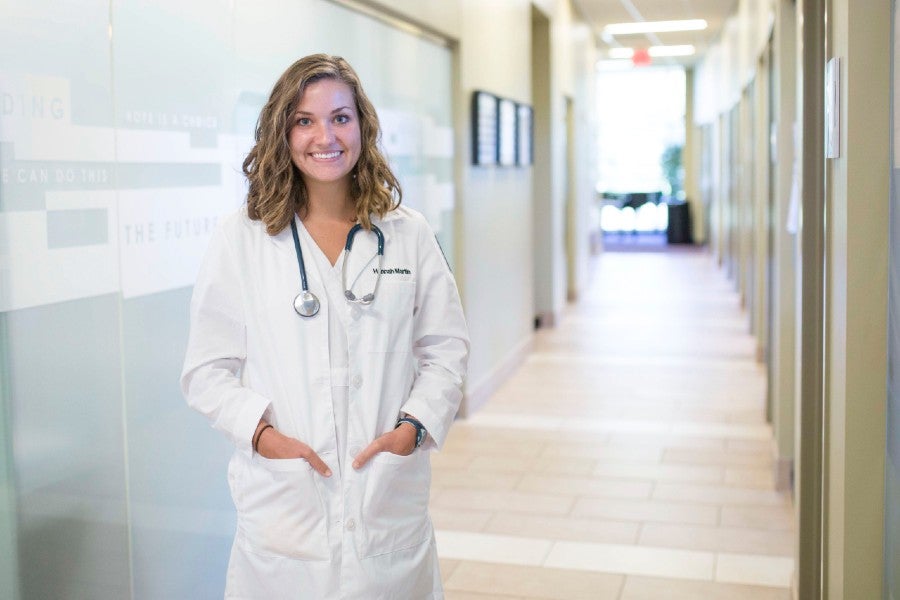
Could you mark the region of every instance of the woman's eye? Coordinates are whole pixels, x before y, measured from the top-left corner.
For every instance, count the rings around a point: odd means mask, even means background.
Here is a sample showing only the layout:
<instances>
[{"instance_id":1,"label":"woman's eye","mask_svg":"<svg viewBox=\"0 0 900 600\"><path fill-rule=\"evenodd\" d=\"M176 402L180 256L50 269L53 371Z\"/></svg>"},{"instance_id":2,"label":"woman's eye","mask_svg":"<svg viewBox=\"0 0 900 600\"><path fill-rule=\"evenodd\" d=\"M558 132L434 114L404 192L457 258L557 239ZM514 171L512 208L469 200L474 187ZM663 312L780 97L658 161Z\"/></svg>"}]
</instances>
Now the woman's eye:
<instances>
[{"instance_id":1,"label":"woman's eye","mask_svg":"<svg viewBox=\"0 0 900 600\"><path fill-rule=\"evenodd\" d=\"M300 117L296 122L297 125L305 126L310 125L311 121L310 119L305 117Z\"/></svg>"},{"instance_id":2,"label":"woman's eye","mask_svg":"<svg viewBox=\"0 0 900 600\"><path fill-rule=\"evenodd\" d=\"M341 114L335 117L335 121L340 124L344 124L349 122L351 118L347 115Z\"/></svg>"}]
</instances>

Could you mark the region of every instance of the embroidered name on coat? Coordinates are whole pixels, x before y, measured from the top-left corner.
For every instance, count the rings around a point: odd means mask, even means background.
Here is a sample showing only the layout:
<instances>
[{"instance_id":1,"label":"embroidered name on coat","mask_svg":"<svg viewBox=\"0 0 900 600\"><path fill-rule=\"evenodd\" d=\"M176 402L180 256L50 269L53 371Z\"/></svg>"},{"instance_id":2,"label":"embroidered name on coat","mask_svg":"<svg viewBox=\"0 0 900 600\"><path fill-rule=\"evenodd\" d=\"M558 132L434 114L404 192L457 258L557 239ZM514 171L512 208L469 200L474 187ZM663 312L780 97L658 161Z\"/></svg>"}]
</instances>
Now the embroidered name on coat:
<instances>
[{"instance_id":1,"label":"embroidered name on coat","mask_svg":"<svg viewBox=\"0 0 900 600\"><path fill-rule=\"evenodd\" d=\"M410 269L400 268L389 268L385 269L381 269L379 274L385 275L398 274L407 275L411 275L412 273ZM373 268L373 273L377 275L379 271L377 268Z\"/></svg>"}]
</instances>

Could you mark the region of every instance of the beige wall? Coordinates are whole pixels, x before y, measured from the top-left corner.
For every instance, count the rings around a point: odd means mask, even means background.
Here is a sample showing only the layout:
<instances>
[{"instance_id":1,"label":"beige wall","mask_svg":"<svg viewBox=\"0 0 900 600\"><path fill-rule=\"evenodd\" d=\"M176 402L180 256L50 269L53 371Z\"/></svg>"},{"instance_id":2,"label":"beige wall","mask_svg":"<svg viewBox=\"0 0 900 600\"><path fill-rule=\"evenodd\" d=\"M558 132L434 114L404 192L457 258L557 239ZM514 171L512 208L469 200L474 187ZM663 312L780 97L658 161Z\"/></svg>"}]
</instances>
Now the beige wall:
<instances>
[{"instance_id":1,"label":"beige wall","mask_svg":"<svg viewBox=\"0 0 900 600\"><path fill-rule=\"evenodd\" d=\"M697 123L703 124L712 122L718 115L728 110L739 101L742 91L755 76L759 57L767 45L774 21L773 0L740 0L735 14L726 21L720 41L712 46L696 69L695 84L695 118Z\"/></svg>"},{"instance_id":2,"label":"beige wall","mask_svg":"<svg viewBox=\"0 0 900 600\"><path fill-rule=\"evenodd\" d=\"M396 16L442 35L448 38L458 40L461 36L462 18L461 1L383 0L338 0L347 4L359 4L376 12L391 16Z\"/></svg>"},{"instance_id":3,"label":"beige wall","mask_svg":"<svg viewBox=\"0 0 900 600\"><path fill-rule=\"evenodd\" d=\"M459 105L463 108L456 128L463 138L463 163L460 190L461 221L459 244L462 252L460 264L464 265L464 300L472 342L468 388L471 409L476 408L518 362L531 339L535 312L533 300L534 271L531 252L533 191L531 167L509 168L477 167L470 165L470 100L473 90L480 89L521 102L531 102L531 7L527 1L485 2L465 0L461 2L463 16L459 52L460 76Z\"/></svg>"},{"instance_id":4,"label":"beige wall","mask_svg":"<svg viewBox=\"0 0 900 600\"><path fill-rule=\"evenodd\" d=\"M841 58L841 158L827 160L826 300L825 347L826 440L825 503L827 530L825 552L827 598L833 599L882 598L884 477L886 405L887 287L889 194L890 3L831 0L829 19L829 50L825 58Z\"/></svg>"},{"instance_id":5,"label":"beige wall","mask_svg":"<svg viewBox=\"0 0 900 600\"><path fill-rule=\"evenodd\" d=\"M771 166L769 160L769 155L771 148L769 127L772 117L769 104L772 66L769 62L768 45L760 59L755 85L755 119L756 141L753 160L756 167L753 171L753 212L752 217L754 230L752 255L753 269L756 274L752 294L751 306L753 307L752 328L757 344L757 358L760 363L765 363L769 351L769 333L771 272L769 268L770 242L770 230L768 216L771 209L770 200L771 192L770 188ZM771 419L772 407L767 405L767 414Z\"/></svg>"},{"instance_id":6,"label":"beige wall","mask_svg":"<svg viewBox=\"0 0 900 600\"><path fill-rule=\"evenodd\" d=\"M726 128L718 133L727 141L729 131L737 143L721 147L735 153L724 167L719 188L712 198L710 232L698 223L694 228L713 239L716 257L725 264L750 318L751 330L758 342L758 358L763 361L767 348L768 290L766 253L768 244L767 218L769 165L767 159L769 145L768 114L768 66L765 62L774 18L773 6L771 0L741 0L734 15L728 19L721 38L697 66L693 78L693 126L712 124ZM696 224L700 215L695 207L694 214ZM736 110L737 118L731 121L731 113Z\"/></svg>"},{"instance_id":7,"label":"beige wall","mask_svg":"<svg viewBox=\"0 0 900 600\"><path fill-rule=\"evenodd\" d=\"M428 31L439 33L453 41L457 64L457 198L458 204L456 274L459 282L472 339L467 396L470 410L475 409L523 358L533 338L533 319L542 310L560 313L565 303L566 275L564 236L565 144L565 95L575 99L575 110L582 115L592 114L587 98L593 86L585 82L593 76L593 43L573 14L569 0L537 0L534 5L549 19L551 77L548 90L552 108L547 125L552 151L548 190L541 205L537 206L533 174L539 166L512 168L475 167L470 164L470 102L472 91L481 89L519 102L532 103L532 3L528 0L448 0L440 2L397 1L388 3L369 0L366 6L408 19ZM574 173L579 215L587 214L588 188L593 187L589 157L579 161ZM585 279L588 253L587 232L579 231L578 278ZM537 213L547 233L546 252L533 252ZM585 135L578 139L579 148L589 147ZM535 257L546 259L545 268L537 267ZM539 308L537 297L547 302ZM583 224L588 219L579 217L576 221Z\"/></svg>"},{"instance_id":8,"label":"beige wall","mask_svg":"<svg viewBox=\"0 0 900 600\"><path fill-rule=\"evenodd\" d=\"M537 299L539 313L560 315L566 301L566 278L565 253L567 150L566 97L572 95L572 52L567 39L571 22L571 10L568 2L564 0L550 3L551 78L551 159L552 163L551 194L548 204L538 205L543 209L541 218L536 220L535 232L540 231L539 227L544 226L544 233L550 245L547 249L545 270L536 270L536 287L540 293Z\"/></svg>"},{"instance_id":9,"label":"beige wall","mask_svg":"<svg viewBox=\"0 0 900 600\"><path fill-rule=\"evenodd\" d=\"M575 234L575 251L574 282L570 282L569 288L578 296L588 283L590 272L591 242L592 228L598 225L592 221L591 211L595 204L597 175L596 135L597 123L595 72L598 56L591 32L585 23L574 22L572 26L573 64L574 69L572 95L575 101L574 110L574 130L575 134L574 195L576 210L574 230Z\"/></svg>"},{"instance_id":10,"label":"beige wall","mask_svg":"<svg viewBox=\"0 0 900 600\"><path fill-rule=\"evenodd\" d=\"M539 0L534 2L536 9L549 19L550 54L549 59L549 162L545 179L539 176L535 193L534 229L535 233L535 312L553 322L558 318L566 303L567 295L577 296L587 280L590 251L588 210L592 202L595 180L593 128L585 125L594 125L594 79L596 56L593 40L587 27L575 12L569 0ZM572 100L573 117L575 124L573 146L578 149L573 158L573 165L567 165L566 98ZM566 269L566 226L572 227L573 243L572 269ZM567 197L575 204L567 220L566 206ZM575 281L566 281L568 272Z\"/></svg>"},{"instance_id":11,"label":"beige wall","mask_svg":"<svg viewBox=\"0 0 900 600\"><path fill-rule=\"evenodd\" d=\"M754 149L746 147L750 132L748 116L754 108L758 123L764 112L755 95L749 96L746 92L757 76L760 58L766 51L774 22L774 4L772 0L740 0L733 15L725 23L721 37L710 49L694 69L693 84L693 126L712 125L720 139L726 132L721 128L729 126L728 113L740 105L738 150L740 162L753 163ZM692 212L694 229L699 233L698 240L709 239L716 257L725 263L741 294L742 300L751 311L755 334L761 333L758 309L762 301L759 295L762 291L757 257L752 254L754 221L758 220L761 195L753 192L763 180L754 181L755 175L745 168L730 173L726 164L721 177L712 189L709 224L701 222L700 206L694 206ZM768 131L757 128L757 136L768 138ZM762 83L755 81L757 90ZM737 187L728 187L733 182Z\"/></svg>"},{"instance_id":12,"label":"beige wall","mask_svg":"<svg viewBox=\"0 0 900 600\"><path fill-rule=\"evenodd\" d=\"M683 149L684 187L686 198L689 204L692 226L692 236L694 243L702 243L706 241L705 232L704 211L699 182L700 178L701 132L694 119L694 68L687 68L685 72L686 101L685 106L685 141Z\"/></svg>"},{"instance_id":13,"label":"beige wall","mask_svg":"<svg viewBox=\"0 0 900 600\"><path fill-rule=\"evenodd\" d=\"M770 301L769 291L775 271L770 269L769 242L770 178L778 175L770 172L769 156L770 144L769 118L770 70L776 67L768 63L769 42L774 23L774 4L767 0L740 0L736 14L729 18L721 38L698 65L692 78L693 92L692 126L711 124L726 143L719 150L736 152L722 167L720 186L713 186L710 232L703 231L702 223L698 228L713 241L714 252L733 280L750 319L751 330L758 343L758 359L764 361L769 352L769 320L776 303ZM767 413L772 417L776 408L773 403ZM728 134L736 137L736 144L728 141ZM730 119L736 109L737 119ZM790 298L782 298L782 304Z\"/></svg>"},{"instance_id":14,"label":"beige wall","mask_svg":"<svg viewBox=\"0 0 900 600\"><path fill-rule=\"evenodd\" d=\"M791 0L778 0L776 10L774 65L775 105L775 151L773 235L772 317L774 322L771 328L769 386L772 403L772 421L775 438L776 480L779 488L785 489L789 486L794 454L794 435L795 379L794 357L796 317L794 276L796 272L795 236L788 231L789 206L794 173L795 148L794 125L796 114L796 27L795 8Z\"/></svg>"},{"instance_id":15,"label":"beige wall","mask_svg":"<svg viewBox=\"0 0 900 600\"><path fill-rule=\"evenodd\" d=\"M535 307L538 314L552 322L558 318L569 296L576 297L587 282L590 251L590 213L596 179L594 84L596 53L590 32L574 11L568 0L542 0L533 4L550 20L549 102L549 164L535 168L547 168L549 181L546 186L537 187L535 201L535 276L536 284ZM572 140L567 135L567 99L571 100L572 135ZM571 265L566 266L567 228L570 236ZM567 155L572 156L572 165L567 164ZM571 203L567 215L567 202Z\"/></svg>"},{"instance_id":16,"label":"beige wall","mask_svg":"<svg viewBox=\"0 0 900 600\"><path fill-rule=\"evenodd\" d=\"M841 59L841 157L827 161L825 277L825 441L824 494L826 527L824 556L826 597L833 599L880 598L882 593L887 319L887 241L889 178L890 3L829 0L829 55ZM800 422L792 419L797 380L803 365L792 368L795 353L791 336L799 317L792 277L799 267L792 237L785 232L792 167L794 101L799 94L791 68L794 24L790 3L781 0L773 5L783 33L776 32L777 139L778 165L776 173L774 275L772 391L775 396L772 411L778 457L783 461L792 459L791 444ZM747 82L745 66L757 56L751 53L769 21L763 6L743 3L719 45L697 72L698 122L710 122L734 105L736 93ZM729 210L727 203L716 210ZM718 240L722 230L713 232Z\"/></svg>"}]
</instances>

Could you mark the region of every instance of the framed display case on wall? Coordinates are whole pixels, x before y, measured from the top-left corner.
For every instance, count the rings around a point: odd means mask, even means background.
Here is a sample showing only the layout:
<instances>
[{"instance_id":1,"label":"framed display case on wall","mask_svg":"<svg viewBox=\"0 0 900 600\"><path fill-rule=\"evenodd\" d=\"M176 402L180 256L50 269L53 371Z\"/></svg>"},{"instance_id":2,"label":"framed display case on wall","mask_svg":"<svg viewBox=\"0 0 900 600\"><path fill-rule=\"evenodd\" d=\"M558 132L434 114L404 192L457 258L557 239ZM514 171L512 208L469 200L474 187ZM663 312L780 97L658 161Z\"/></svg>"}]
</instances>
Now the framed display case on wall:
<instances>
[{"instance_id":1,"label":"framed display case on wall","mask_svg":"<svg viewBox=\"0 0 900 600\"><path fill-rule=\"evenodd\" d=\"M517 119L516 104L512 100L506 99L499 99L498 106L498 122L499 126L498 139L498 161L501 166L516 166L516 161Z\"/></svg>"},{"instance_id":2,"label":"framed display case on wall","mask_svg":"<svg viewBox=\"0 0 900 600\"><path fill-rule=\"evenodd\" d=\"M519 103L507 98L502 98L488 92L477 90L472 95L472 164L480 166L501 166L510 167L531 165L533 161L533 109L530 105Z\"/></svg>"},{"instance_id":3,"label":"framed display case on wall","mask_svg":"<svg viewBox=\"0 0 900 600\"><path fill-rule=\"evenodd\" d=\"M498 104L498 98L492 94L482 91L474 91L472 98L472 164L484 166L498 164L499 157L498 146L499 139Z\"/></svg>"},{"instance_id":4,"label":"framed display case on wall","mask_svg":"<svg viewBox=\"0 0 900 600\"><path fill-rule=\"evenodd\" d=\"M521 166L533 164L533 110L531 106L519 103L516 107L516 163Z\"/></svg>"}]
</instances>

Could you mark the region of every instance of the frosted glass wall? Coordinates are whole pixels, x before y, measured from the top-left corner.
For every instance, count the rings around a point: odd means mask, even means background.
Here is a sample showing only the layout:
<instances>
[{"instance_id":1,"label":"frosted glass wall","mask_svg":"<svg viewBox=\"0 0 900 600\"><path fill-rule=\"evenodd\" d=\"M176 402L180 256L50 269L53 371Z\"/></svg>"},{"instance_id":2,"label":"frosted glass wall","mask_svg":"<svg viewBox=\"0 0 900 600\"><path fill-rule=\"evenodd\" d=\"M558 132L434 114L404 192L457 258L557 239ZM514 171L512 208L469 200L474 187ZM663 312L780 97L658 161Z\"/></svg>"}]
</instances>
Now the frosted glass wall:
<instances>
[{"instance_id":1,"label":"frosted glass wall","mask_svg":"<svg viewBox=\"0 0 900 600\"><path fill-rule=\"evenodd\" d=\"M451 261L453 233L451 58L448 49L323 0L152 0L0 0L0 541L0 598L88 600L221 598L234 518L224 471L231 447L182 400L177 383L187 336L189 297L199 261L218 218L240 206L245 188L239 165L251 144L254 122L276 77L296 58L315 51L341 54L354 65L383 120L385 148L403 183L404 203L426 214Z\"/></svg>"}]
</instances>

